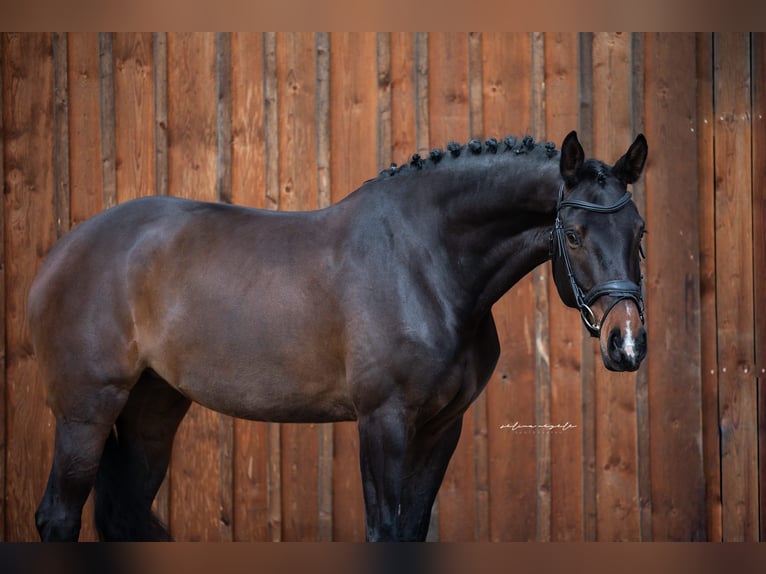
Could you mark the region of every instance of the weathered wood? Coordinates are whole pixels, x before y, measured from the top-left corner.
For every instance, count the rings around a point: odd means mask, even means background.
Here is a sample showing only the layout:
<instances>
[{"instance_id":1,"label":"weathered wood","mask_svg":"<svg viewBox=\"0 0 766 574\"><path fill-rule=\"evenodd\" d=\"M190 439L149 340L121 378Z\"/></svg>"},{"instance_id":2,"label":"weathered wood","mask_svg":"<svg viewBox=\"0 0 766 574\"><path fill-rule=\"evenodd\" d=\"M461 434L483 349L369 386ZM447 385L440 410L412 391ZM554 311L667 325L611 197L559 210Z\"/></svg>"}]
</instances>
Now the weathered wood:
<instances>
[{"instance_id":1,"label":"weathered wood","mask_svg":"<svg viewBox=\"0 0 766 574\"><path fill-rule=\"evenodd\" d=\"M67 39L68 133L69 191L70 218L69 227L73 228L105 209L104 201L105 194L103 182L104 170L102 159L102 98L100 64L100 48L99 35L95 33L69 33ZM97 538L93 522L93 498L91 494L83 512L83 523L80 540L91 541Z\"/></svg>"},{"instance_id":2,"label":"weathered wood","mask_svg":"<svg viewBox=\"0 0 766 574\"><path fill-rule=\"evenodd\" d=\"M699 293L699 239L698 212L688 207L698 205L697 136L696 95L686 89L695 79L695 39L693 35L651 34L646 36L646 91L656 97L646 99L646 136L649 141L657 142L645 179L647 188L645 218L648 230L645 245L648 256L646 270L648 352L653 358L648 364L651 447L650 457L652 538L656 540L704 540L706 535L704 518L705 498L703 467L701 411ZM664 152L663 142L673 141L675 152L672 156ZM673 249L662 248L673 244Z\"/></svg>"},{"instance_id":3,"label":"weathered wood","mask_svg":"<svg viewBox=\"0 0 766 574\"><path fill-rule=\"evenodd\" d=\"M593 343L582 325L580 325L580 386L581 402L582 472L583 536L584 541L595 541L597 537L597 490L596 467L596 409L595 388L593 381L595 377L596 361L593 350ZM579 35L579 97L580 103L579 138L585 149L593 150L594 131L593 120L593 94L594 90L593 67L593 33L584 33Z\"/></svg>"},{"instance_id":4,"label":"weathered wood","mask_svg":"<svg viewBox=\"0 0 766 574\"><path fill-rule=\"evenodd\" d=\"M0 306L0 396L5 397L7 392L6 361L6 350L5 335L6 329L5 290L5 203L3 199L0 203L0 302L3 302ZM4 148L4 123L3 119L4 111L3 103L4 89L4 68L3 51L4 37L0 32L0 185L5 187ZM6 508L5 498L6 492L6 460L5 453L0 453L0 540L6 540L5 522ZM7 441L6 424L6 403L4 399L0 403L0 445L6 445Z\"/></svg>"},{"instance_id":5,"label":"weathered wood","mask_svg":"<svg viewBox=\"0 0 766 574\"><path fill-rule=\"evenodd\" d=\"M167 33L155 33L153 37L154 77L155 88L154 93L154 109L155 113L154 122L155 168L155 194L160 195L168 195L168 180L169 174L168 157L168 56Z\"/></svg>"},{"instance_id":6,"label":"weathered wood","mask_svg":"<svg viewBox=\"0 0 766 574\"><path fill-rule=\"evenodd\" d=\"M318 207L323 208L330 206L332 202L331 175L331 119L330 115L331 103L331 92L330 33L316 33L317 71L317 181ZM334 450L335 424L320 424L319 429L318 460L318 541L333 541L333 527L334 521L333 502Z\"/></svg>"},{"instance_id":7,"label":"weathered wood","mask_svg":"<svg viewBox=\"0 0 766 574\"><path fill-rule=\"evenodd\" d=\"M766 100L766 34L755 32L752 36L752 103L753 213L753 277L758 278L766 278L766 189ZM758 288L754 286L755 324L755 372L758 379L758 418L760 526L760 541L766 540L766 301Z\"/></svg>"},{"instance_id":8,"label":"weathered wood","mask_svg":"<svg viewBox=\"0 0 766 574\"><path fill-rule=\"evenodd\" d=\"M427 149L438 146L442 147L450 140L466 141L470 133L469 117L468 38L466 33L429 33L428 40L429 141ZM473 435L472 430L473 412L470 408L464 416L463 429L459 443L450 463L438 496L439 506L439 535L442 540L461 541L475 539L475 527L476 509L474 493L475 488ZM425 154L427 150L418 150Z\"/></svg>"},{"instance_id":9,"label":"weathered wood","mask_svg":"<svg viewBox=\"0 0 766 574\"><path fill-rule=\"evenodd\" d=\"M169 34L167 48L168 138L168 190L170 195L215 201L218 197L217 188L216 152L217 148L215 59L215 36L211 34ZM227 538L228 526L221 520L220 495L221 482L220 461L220 415L194 404L179 428L173 451L170 490L170 520L171 532L178 540L221 540Z\"/></svg>"},{"instance_id":10,"label":"weathered wood","mask_svg":"<svg viewBox=\"0 0 766 574\"><path fill-rule=\"evenodd\" d=\"M392 73L391 50L391 33L376 33L376 52L377 92L377 169L383 169L389 166L391 162L392 142Z\"/></svg>"},{"instance_id":11,"label":"weathered wood","mask_svg":"<svg viewBox=\"0 0 766 574\"><path fill-rule=\"evenodd\" d=\"M69 113L68 64L67 33L54 33L52 37L54 86L54 122L55 138L54 157L55 207L57 234L60 237L70 229L70 204L69 127Z\"/></svg>"},{"instance_id":12,"label":"weathered wood","mask_svg":"<svg viewBox=\"0 0 766 574\"><path fill-rule=\"evenodd\" d=\"M598 531L597 536L599 541L640 540L638 503L635 375L609 372L603 368L600 352L596 350L595 366L596 450L596 470ZM594 144L589 154L612 163L622 155L633 140L631 89L631 39L629 34L595 34L593 44L593 126Z\"/></svg>"},{"instance_id":13,"label":"weathered wood","mask_svg":"<svg viewBox=\"0 0 766 574\"><path fill-rule=\"evenodd\" d=\"M548 269L546 265L541 265L532 271L535 293L534 335L535 339L535 425L551 424L551 384L550 361L548 278ZM536 436L536 480L537 502L536 525L536 541L547 542L551 540L551 432L542 429ZM541 33L532 33L531 38L531 80L530 84L531 102L531 132L539 138L546 133L545 100L546 93L545 74L545 36Z\"/></svg>"},{"instance_id":14,"label":"weathered wood","mask_svg":"<svg viewBox=\"0 0 766 574\"><path fill-rule=\"evenodd\" d=\"M636 447L637 457L637 487L639 522L639 541L653 541L652 524L651 472L649 385L648 369L644 367L636 373L636 401L637 443ZM646 132L645 114L647 97L645 76L646 72L645 35L640 33L631 33L632 67L631 81L632 87L631 99L633 135ZM646 174L631 185L632 199L641 214L646 214ZM643 267L641 272L645 274L647 268ZM649 99L654 99L650 92Z\"/></svg>"},{"instance_id":15,"label":"weathered wood","mask_svg":"<svg viewBox=\"0 0 766 574\"><path fill-rule=\"evenodd\" d=\"M279 176L279 138L277 56L277 38L275 33L265 33L263 41L264 59L264 149L266 186L265 193L265 207L269 209L279 209ZM268 423L267 428L267 489L269 540L282 541L282 499L281 476L281 428L279 423Z\"/></svg>"},{"instance_id":16,"label":"weathered wood","mask_svg":"<svg viewBox=\"0 0 766 574\"><path fill-rule=\"evenodd\" d=\"M70 186L70 206L71 226L75 227L81 222L104 210L101 156L100 99L99 40L97 33L69 33L68 39L69 138Z\"/></svg>"},{"instance_id":17,"label":"weathered wood","mask_svg":"<svg viewBox=\"0 0 766 574\"><path fill-rule=\"evenodd\" d=\"M555 432L550 438L550 451L551 541L578 541L583 539L582 479L582 437L580 372L582 337L581 324L576 315L566 309L561 301L554 283L549 276L547 284L549 302L548 329L550 381L550 424L562 425L562 430ZM545 137L559 146L568 132L578 126L579 99L570 96L578 93L578 36L572 33L553 33L545 35ZM551 275L547 265L546 274Z\"/></svg>"},{"instance_id":18,"label":"weathered wood","mask_svg":"<svg viewBox=\"0 0 766 574\"><path fill-rule=\"evenodd\" d=\"M150 33L137 34L117 33L113 37L112 48L114 59L114 87L115 173L116 197L118 203L155 193L154 90L154 53L152 47L152 37Z\"/></svg>"},{"instance_id":19,"label":"weathered wood","mask_svg":"<svg viewBox=\"0 0 766 574\"><path fill-rule=\"evenodd\" d=\"M231 197L234 204L263 208L266 203L264 123L264 76L263 35L258 33L233 33L231 43L231 136L232 140L231 159ZM233 475L233 539L239 541L270 541L267 472L268 459L267 425L236 419L234 424Z\"/></svg>"},{"instance_id":20,"label":"weathered wood","mask_svg":"<svg viewBox=\"0 0 766 574\"><path fill-rule=\"evenodd\" d=\"M476 515L475 541L490 541L490 500L488 418L487 393L483 392L476 400L472 408L473 414L472 426L474 447ZM483 116L482 35L478 33L470 33L468 37L468 58L469 106L469 121L471 138L483 139ZM464 424L468 423L467 419Z\"/></svg>"},{"instance_id":21,"label":"weathered wood","mask_svg":"<svg viewBox=\"0 0 766 574\"><path fill-rule=\"evenodd\" d=\"M280 170L279 207L284 210L314 209L318 208L317 173L316 97L316 47L314 34L305 33L277 34L277 74L279 93L279 166ZM317 425L294 424L281 424L281 451L282 503L283 513L282 534L284 540L316 540L318 536L318 511L317 488L318 446L319 435Z\"/></svg>"},{"instance_id":22,"label":"weathered wood","mask_svg":"<svg viewBox=\"0 0 766 574\"><path fill-rule=\"evenodd\" d=\"M757 406L754 347L754 335L752 201L750 62L750 40L747 34L717 34L714 38L714 56L715 216L717 328L719 375L719 420L721 436L721 473L724 541L752 541L758 539Z\"/></svg>"},{"instance_id":23,"label":"weathered wood","mask_svg":"<svg viewBox=\"0 0 766 574\"><path fill-rule=\"evenodd\" d=\"M391 126L390 161L401 163L405 161L407 157L417 149L416 137L418 130L416 126L417 107L415 98L417 91L415 86L416 76L415 39L412 33L391 33L390 43L391 59L390 67L391 89ZM384 163L380 168L385 168L389 166Z\"/></svg>"},{"instance_id":24,"label":"weathered wood","mask_svg":"<svg viewBox=\"0 0 766 574\"><path fill-rule=\"evenodd\" d=\"M515 423L532 426L536 421L535 398L535 292L534 279L531 273L495 304L493 312L499 331L501 354L496 368L486 390L488 409L489 482L492 489L490 496L490 536L492 541L517 541L536 540L537 495L536 434L501 427ZM483 110L485 135L501 139L508 134L520 137L531 133L531 39L528 33L503 34L486 32L483 36Z\"/></svg>"},{"instance_id":25,"label":"weathered wood","mask_svg":"<svg viewBox=\"0 0 766 574\"><path fill-rule=\"evenodd\" d=\"M333 203L338 201L377 173L377 161L376 138L372 137L378 130L378 69L369 63L377 61L377 42L373 34L346 34L334 33L331 37L331 153L333 158L349 158L346 162L333 162L331 173ZM335 424L334 450L335 460L333 476L333 539L359 541L365 538L364 506L360 477L359 447L357 425L353 423Z\"/></svg>"},{"instance_id":26,"label":"weathered wood","mask_svg":"<svg viewBox=\"0 0 766 574\"><path fill-rule=\"evenodd\" d=\"M217 152L216 157L216 189L218 202L232 203L232 175L231 171L232 155L232 94L231 33L216 33L215 38L216 135ZM233 487L234 426L233 417L221 415L219 419L219 506L220 536L223 541L233 541L234 498Z\"/></svg>"},{"instance_id":27,"label":"weathered wood","mask_svg":"<svg viewBox=\"0 0 766 574\"><path fill-rule=\"evenodd\" d=\"M231 69L231 33L217 33L215 39L216 62L215 66L217 114L217 186L218 200L225 203L232 203L231 159L232 153L232 132Z\"/></svg>"},{"instance_id":28,"label":"weathered wood","mask_svg":"<svg viewBox=\"0 0 766 574\"><path fill-rule=\"evenodd\" d=\"M101 162L102 166L102 200L103 210L117 205L116 175L115 122L115 96L114 73L113 40L113 33L98 33L99 70Z\"/></svg>"},{"instance_id":29,"label":"weathered wood","mask_svg":"<svg viewBox=\"0 0 766 574\"><path fill-rule=\"evenodd\" d=\"M699 259L700 322L710 334L717 332L715 275L716 271L715 244L715 201L713 79L712 34L696 34L697 124L698 206L698 225L700 230ZM706 508L707 540L717 542L722 540L721 468L718 417L718 369L717 336L701 336L700 341L700 371L702 394L703 455L706 496Z\"/></svg>"},{"instance_id":30,"label":"weathered wood","mask_svg":"<svg viewBox=\"0 0 766 574\"><path fill-rule=\"evenodd\" d=\"M5 307L6 441L4 446L5 470L5 541L38 541L34 521L34 513L43 491L52 459L53 419L45 401L45 394L32 352L27 323L27 294L33 278L43 258L56 240L55 210L56 200L51 191L58 189L55 183L54 71L52 37L48 34L7 34L3 34L3 145L5 240Z\"/></svg>"}]
</instances>

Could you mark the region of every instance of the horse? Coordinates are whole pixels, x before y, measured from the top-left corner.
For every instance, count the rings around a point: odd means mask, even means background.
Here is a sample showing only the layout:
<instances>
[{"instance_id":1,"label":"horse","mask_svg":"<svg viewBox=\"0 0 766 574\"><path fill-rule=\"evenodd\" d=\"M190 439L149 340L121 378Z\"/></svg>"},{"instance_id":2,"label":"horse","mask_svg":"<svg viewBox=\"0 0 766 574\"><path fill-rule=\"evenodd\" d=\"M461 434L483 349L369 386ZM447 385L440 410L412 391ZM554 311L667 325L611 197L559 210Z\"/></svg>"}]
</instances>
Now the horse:
<instances>
[{"instance_id":1,"label":"horse","mask_svg":"<svg viewBox=\"0 0 766 574\"><path fill-rule=\"evenodd\" d=\"M551 259L553 278L563 304L578 310L588 332L598 340L605 369L634 372L647 351L640 259L645 225L626 187L639 179L647 157L647 141L641 133L614 165L587 158L574 130L565 137L560 150L529 137L455 143L386 169L333 206L314 211L277 212L163 196L142 197L114 207L82 223L54 245L31 286L28 303L29 327L49 406L55 417L55 447L47 486L34 518L41 540L78 540L84 501L95 489L95 523L100 540L171 540L170 534L150 508L167 469L174 436L192 401L227 415L258 421L315 423L357 421L367 541L425 540L433 504L461 432L462 416L488 383L501 351L491 307L530 270Z\"/></svg>"}]
</instances>

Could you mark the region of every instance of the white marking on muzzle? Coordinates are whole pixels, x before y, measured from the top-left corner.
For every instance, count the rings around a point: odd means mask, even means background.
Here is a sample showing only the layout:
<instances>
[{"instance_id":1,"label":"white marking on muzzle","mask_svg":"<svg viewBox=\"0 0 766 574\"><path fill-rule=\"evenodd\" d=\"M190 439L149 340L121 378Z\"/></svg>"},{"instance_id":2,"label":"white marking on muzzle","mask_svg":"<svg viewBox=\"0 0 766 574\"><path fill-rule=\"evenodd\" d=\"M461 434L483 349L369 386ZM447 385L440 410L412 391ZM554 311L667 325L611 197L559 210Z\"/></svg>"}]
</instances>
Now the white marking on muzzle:
<instances>
[{"instance_id":1,"label":"white marking on muzzle","mask_svg":"<svg viewBox=\"0 0 766 574\"><path fill-rule=\"evenodd\" d=\"M623 351L626 357L632 359L636 359L635 348L635 339L631 327L632 320L627 320L625 326L625 334L623 338ZM626 311L628 317L632 316L632 306L628 304Z\"/></svg>"}]
</instances>

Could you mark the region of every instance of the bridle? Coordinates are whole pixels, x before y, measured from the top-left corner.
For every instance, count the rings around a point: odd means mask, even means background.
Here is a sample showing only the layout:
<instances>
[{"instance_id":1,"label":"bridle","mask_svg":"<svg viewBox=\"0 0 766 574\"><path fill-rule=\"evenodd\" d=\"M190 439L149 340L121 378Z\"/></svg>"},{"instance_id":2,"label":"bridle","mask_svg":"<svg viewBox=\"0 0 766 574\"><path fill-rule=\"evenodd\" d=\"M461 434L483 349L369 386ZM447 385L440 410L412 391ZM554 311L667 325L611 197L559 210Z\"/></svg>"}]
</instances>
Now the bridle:
<instances>
[{"instance_id":1,"label":"bridle","mask_svg":"<svg viewBox=\"0 0 766 574\"><path fill-rule=\"evenodd\" d=\"M609 313L619 301L628 299L633 300L637 306L642 324L644 324L644 305L641 274L638 283L627 280L611 280L595 285L585 294L576 281L566 244L564 230L560 215L560 210L565 207L580 209L596 213L605 214L615 213L627 205L631 200L631 193L626 191L624 195L611 205L601 205L579 200L563 200L564 190L563 181L559 189L554 227L550 234L550 242L549 255L552 260L556 254L554 249L558 248L558 257L562 257L575 300L576 306L580 312L582 320L592 337L600 337L601 326ZM608 296L614 299L602 315L601 324L597 320L591 307L595 301L603 296ZM644 256L642 247L639 253Z\"/></svg>"}]
</instances>

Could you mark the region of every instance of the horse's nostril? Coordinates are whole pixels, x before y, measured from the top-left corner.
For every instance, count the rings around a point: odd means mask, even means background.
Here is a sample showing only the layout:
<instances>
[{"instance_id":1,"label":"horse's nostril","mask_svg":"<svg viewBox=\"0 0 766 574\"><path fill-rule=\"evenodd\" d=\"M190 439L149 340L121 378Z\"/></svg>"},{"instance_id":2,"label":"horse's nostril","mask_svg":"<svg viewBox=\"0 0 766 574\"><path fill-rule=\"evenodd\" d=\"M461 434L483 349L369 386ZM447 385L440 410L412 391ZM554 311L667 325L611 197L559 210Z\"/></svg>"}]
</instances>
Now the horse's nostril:
<instances>
[{"instance_id":1,"label":"horse's nostril","mask_svg":"<svg viewBox=\"0 0 766 574\"><path fill-rule=\"evenodd\" d=\"M618 360L621 358L622 352L623 340L619 329L613 329L610 333L608 340L608 346L609 352L613 359Z\"/></svg>"}]
</instances>

